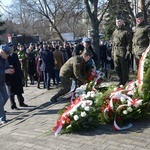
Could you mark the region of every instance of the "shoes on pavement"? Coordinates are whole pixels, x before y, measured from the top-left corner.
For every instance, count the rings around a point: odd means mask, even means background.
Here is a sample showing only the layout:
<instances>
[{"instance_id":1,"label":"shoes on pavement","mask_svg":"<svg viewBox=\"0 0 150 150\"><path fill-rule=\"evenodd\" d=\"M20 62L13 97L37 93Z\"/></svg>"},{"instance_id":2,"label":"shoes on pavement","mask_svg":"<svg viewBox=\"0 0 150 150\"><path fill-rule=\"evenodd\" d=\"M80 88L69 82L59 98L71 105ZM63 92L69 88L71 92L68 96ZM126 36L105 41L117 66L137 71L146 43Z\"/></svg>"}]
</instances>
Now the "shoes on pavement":
<instances>
[{"instance_id":1,"label":"shoes on pavement","mask_svg":"<svg viewBox=\"0 0 150 150\"><path fill-rule=\"evenodd\" d=\"M19 108L17 107L11 107L12 110L19 110Z\"/></svg>"},{"instance_id":2,"label":"shoes on pavement","mask_svg":"<svg viewBox=\"0 0 150 150\"><path fill-rule=\"evenodd\" d=\"M28 107L28 105L23 103L24 104L20 104L20 107Z\"/></svg>"},{"instance_id":3,"label":"shoes on pavement","mask_svg":"<svg viewBox=\"0 0 150 150\"><path fill-rule=\"evenodd\" d=\"M6 121L1 121L0 125L5 125L6 123Z\"/></svg>"},{"instance_id":4,"label":"shoes on pavement","mask_svg":"<svg viewBox=\"0 0 150 150\"><path fill-rule=\"evenodd\" d=\"M57 98L54 96L49 100L53 103L56 103L57 102Z\"/></svg>"}]
</instances>

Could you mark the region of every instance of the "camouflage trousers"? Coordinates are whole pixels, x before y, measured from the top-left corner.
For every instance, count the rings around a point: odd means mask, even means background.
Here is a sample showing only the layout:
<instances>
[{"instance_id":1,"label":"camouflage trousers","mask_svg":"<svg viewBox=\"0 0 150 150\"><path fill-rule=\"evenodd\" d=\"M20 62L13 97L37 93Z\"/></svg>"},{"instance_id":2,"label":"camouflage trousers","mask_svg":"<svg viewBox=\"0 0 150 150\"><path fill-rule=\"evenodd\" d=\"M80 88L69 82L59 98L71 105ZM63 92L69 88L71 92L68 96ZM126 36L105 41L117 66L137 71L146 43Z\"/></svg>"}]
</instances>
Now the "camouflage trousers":
<instances>
[{"instance_id":1,"label":"camouflage trousers","mask_svg":"<svg viewBox=\"0 0 150 150\"><path fill-rule=\"evenodd\" d=\"M70 91L71 90L72 80L70 78L66 77L60 77L61 85L62 87L61 88L55 96L57 98L58 98L63 95L64 95Z\"/></svg>"},{"instance_id":2,"label":"camouflage trousers","mask_svg":"<svg viewBox=\"0 0 150 150\"><path fill-rule=\"evenodd\" d=\"M123 85L128 81L129 77L129 72L128 59L126 59L123 57L119 56L115 56L114 58L114 62L115 68L121 84Z\"/></svg>"}]
</instances>

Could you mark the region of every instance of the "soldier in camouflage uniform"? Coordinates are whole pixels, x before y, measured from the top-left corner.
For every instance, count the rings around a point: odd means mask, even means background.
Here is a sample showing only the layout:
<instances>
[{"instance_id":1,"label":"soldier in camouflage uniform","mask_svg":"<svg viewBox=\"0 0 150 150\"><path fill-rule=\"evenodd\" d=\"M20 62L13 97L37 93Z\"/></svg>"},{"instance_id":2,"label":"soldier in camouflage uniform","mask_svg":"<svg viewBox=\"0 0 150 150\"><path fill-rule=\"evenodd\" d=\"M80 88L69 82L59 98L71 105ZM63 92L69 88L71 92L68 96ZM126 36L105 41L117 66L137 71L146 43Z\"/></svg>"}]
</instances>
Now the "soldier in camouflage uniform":
<instances>
[{"instance_id":1,"label":"soldier in camouflage uniform","mask_svg":"<svg viewBox=\"0 0 150 150\"><path fill-rule=\"evenodd\" d=\"M149 45L150 41L150 26L145 23L144 18L144 14L141 12L137 14L136 17L136 24L135 31L134 31L132 43L133 43L132 45L134 57L135 65L133 66L136 68L134 68L136 72L138 69L139 63L140 57L141 59L142 54L146 49Z\"/></svg>"},{"instance_id":2,"label":"soldier in camouflage uniform","mask_svg":"<svg viewBox=\"0 0 150 150\"><path fill-rule=\"evenodd\" d=\"M72 57L61 67L60 72L60 78L62 87L59 92L50 99L51 102L57 102L57 98L58 98L63 95L69 92L71 88L72 80L72 79L76 79L83 83L85 83L86 82L83 76L83 72L81 71L85 70L86 62L90 60L90 59L93 55L91 51L89 50L84 50L82 54L80 55L79 55Z\"/></svg>"},{"instance_id":3,"label":"soldier in camouflage uniform","mask_svg":"<svg viewBox=\"0 0 150 150\"><path fill-rule=\"evenodd\" d=\"M116 19L116 28L114 32L113 31L112 40L112 54L114 58L114 63L117 74L119 78L119 85L125 85L129 78L129 71L128 62L131 49L131 43L132 39L131 32L126 29L124 25L124 20L122 16L118 16Z\"/></svg>"},{"instance_id":4,"label":"soldier in camouflage uniform","mask_svg":"<svg viewBox=\"0 0 150 150\"><path fill-rule=\"evenodd\" d=\"M28 71L27 73L28 69L28 57L26 51L25 52L24 47L21 43L21 45L19 45L19 50L17 52L19 60L21 64L22 75L23 79L22 77L23 86L24 84L27 88L28 75Z\"/></svg>"}]
</instances>

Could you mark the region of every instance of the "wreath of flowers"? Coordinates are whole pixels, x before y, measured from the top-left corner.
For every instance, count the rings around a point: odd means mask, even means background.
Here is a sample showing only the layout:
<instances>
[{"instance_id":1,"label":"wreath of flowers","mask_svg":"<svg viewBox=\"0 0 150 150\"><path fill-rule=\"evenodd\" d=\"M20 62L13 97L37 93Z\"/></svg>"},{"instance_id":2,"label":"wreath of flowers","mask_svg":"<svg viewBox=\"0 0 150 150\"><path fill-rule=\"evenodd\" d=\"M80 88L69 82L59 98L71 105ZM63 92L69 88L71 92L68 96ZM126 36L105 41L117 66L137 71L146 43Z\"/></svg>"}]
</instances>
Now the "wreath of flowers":
<instances>
[{"instance_id":1,"label":"wreath of flowers","mask_svg":"<svg viewBox=\"0 0 150 150\"><path fill-rule=\"evenodd\" d=\"M150 98L150 60L150 47L148 47L142 57L140 61L140 65L138 73L138 80L129 82L127 85L118 87L115 85L110 85L109 87L105 87L101 86L101 84L104 78L104 73L97 71L92 70L88 74L87 78L88 82L86 84L82 85L75 90L72 95L70 103L63 110L56 124L53 129L56 137L59 132L64 133L80 131L84 131L93 129L103 123L112 123L114 130L124 130L129 128L133 125L129 121L142 119L146 117L146 116L149 111L150 105L149 106ZM146 83L143 81L147 81Z\"/></svg>"}]
</instances>

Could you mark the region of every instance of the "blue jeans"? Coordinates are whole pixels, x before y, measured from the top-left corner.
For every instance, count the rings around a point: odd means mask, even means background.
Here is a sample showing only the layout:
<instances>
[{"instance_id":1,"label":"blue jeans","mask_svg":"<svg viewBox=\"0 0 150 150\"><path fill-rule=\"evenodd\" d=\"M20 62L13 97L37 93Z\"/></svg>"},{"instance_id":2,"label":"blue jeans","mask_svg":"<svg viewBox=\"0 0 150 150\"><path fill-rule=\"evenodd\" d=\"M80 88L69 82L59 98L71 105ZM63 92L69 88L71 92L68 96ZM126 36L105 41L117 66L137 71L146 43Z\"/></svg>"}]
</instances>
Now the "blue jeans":
<instances>
[{"instance_id":1,"label":"blue jeans","mask_svg":"<svg viewBox=\"0 0 150 150\"><path fill-rule=\"evenodd\" d=\"M6 115L4 110L4 106L6 103L9 97L8 96L5 84L1 85L0 86L0 121L6 121Z\"/></svg>"},{"instance_id":2,"label":"blue jeans","mask_svg":"<svg viewBox=\"0 0 150 150\"><path fill-rule=\"evenodd\" d=\"M49 72L44 71L43 73L44 79L44 87L48 89L50 88L50 80L52 76L52 74L53 73Z\"/></svg>"},{"instance_id":3,"label":"blue jeans","mask_svg":"<svg viewBox=\"0 0 150 150\"><path fill-rule=\"evenodd\" d=\"M59 74L60 70L55 69L55 75L57 84L59 84L60 80Z\"/></svg>"}]
</instances>

